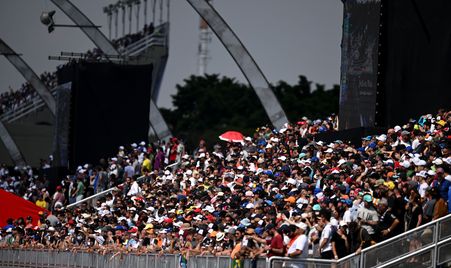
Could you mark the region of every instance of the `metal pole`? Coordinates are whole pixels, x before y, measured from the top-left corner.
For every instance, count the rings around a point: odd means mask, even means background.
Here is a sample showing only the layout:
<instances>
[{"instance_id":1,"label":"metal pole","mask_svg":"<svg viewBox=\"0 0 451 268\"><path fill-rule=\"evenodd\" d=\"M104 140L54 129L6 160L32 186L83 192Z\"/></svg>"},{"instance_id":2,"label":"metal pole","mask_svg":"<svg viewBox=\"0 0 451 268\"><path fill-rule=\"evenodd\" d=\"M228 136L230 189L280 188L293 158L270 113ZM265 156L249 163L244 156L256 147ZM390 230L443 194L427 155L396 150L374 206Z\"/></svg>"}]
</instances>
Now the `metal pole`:
<instances>
[{"instance_id":1,"label":"metal pole","mask_svg":"<svg viewBox=\"0 0 451 268\"><path fill-rule=\"evenodd\" d=\"M131 34L132 28L132 3L130 2L128 2L129 16L129 34Z\"/></svg>"},{"instance_id":2,"label":"metal pole","mask_svg":"<svg viewBox=\"0 0 451 268\"><path fill-rule=\"evenodd\" d=\"M438 257L438 251L439 233L440 222L436 222L435 227L434 234L434 238L433 242L435 246L434 248L434 252L432 256L432 263L433 267L437 267L437 265L436 265L438 261L437 259Z\"/></svg>"},{"instance_id":3,"label":"metal pole","mask_svg":"<svg viewBox=\"0 0 451 268\"><path fill-rule=\"evenodd\" d=\"M107 16L108 20L108 24L109 38L111 41L112 35L112 15L110 10Z\"/></svg>"},{"instance_id":4,"label":"metal pole","mask_svg":"<svg viewBox=\"0 0 451 268\"><path fill-rule=\"evenodd\" d=\"M122 3L121 9L122 7L122 36L125 36L125 19L126 11L126 7L124 2L120 2Z\"/></svg>"},{"instance_id":5,"label":"metal pole","mask_svg":"<svg viewBox=\"0 0 451 268\"><path fill-rule=\"evenodd\" d=\"M115 19L115 39L119 38L118 37L118 16L119 10L118 6L115 5L114 13Z\"/></svg>"},{"instance_id":6,"label":"metal pole","mask_svg":"<svg viewBox=\"0 0 451 268\"><path fill-rule=\"evenodd\" d=\"M170 0L167 0L167 13L166 11L167 15L167 20L165 21L169 23L170 19Z\"/></svg>"},{"instance_id":7,"label":"metal pole","mask_svg":"<svg viewBox=\"0 0 451 268\"><path fill-rule=\"evenodd\" d=\"M144 17L144 25L147 25L147 0L144 0L144 8L143 12L144 14L143 13Z\"/></svg>"},{"instance_id":8,"label":"metal pole","mask_svg":"<svg viewBox=\"0 0 451 268\"><path fill-rule=\"evenodd\" d=\"M136 2L136 32L139 32L139 18L140 8L140 4L139 0L137 1Z\"/></svg>"},{"instance_id":9,"label":"metal pole","mask_svg":"<svg viewBox=\"0 0 451 268\"><path fill-rule=\"evenodd\" d=\"M153 26L155 26L156 12L156 1L158 0L151 0L152 2L151 1L152 7L152 22Z\"/></svg>"},{"instance_id":10,"label":"metal pole","mask_svg":"<svg viewBox=\"0 0 451 268\"><path fill-rule=\"evenodd\" d=\"M159 17L160 15L159 20L159 24L161 25L163 21L163 0L160 0L160 7L159 5L160 12Z\"/></svg>"}]
</instances>

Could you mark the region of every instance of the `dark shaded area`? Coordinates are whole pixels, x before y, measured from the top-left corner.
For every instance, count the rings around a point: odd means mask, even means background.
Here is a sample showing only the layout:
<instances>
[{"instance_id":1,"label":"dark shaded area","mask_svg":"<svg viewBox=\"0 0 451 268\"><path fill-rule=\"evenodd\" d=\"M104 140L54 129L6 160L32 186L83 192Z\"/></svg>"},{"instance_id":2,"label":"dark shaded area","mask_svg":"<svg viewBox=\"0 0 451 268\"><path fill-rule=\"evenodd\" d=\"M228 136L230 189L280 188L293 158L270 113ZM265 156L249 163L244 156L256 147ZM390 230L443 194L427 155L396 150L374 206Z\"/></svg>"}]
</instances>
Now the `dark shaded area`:
<instances>
[{"instance_id":1,"label":"dark shaded area","mask_svg":"<svg viewBox=\"0 0 451 268\"><path fill-rule=\"evenodd\" d=\"M450 108L451 96L451 0L437 0L433 1L421 0L382 0L382 30L381 49L382 55L380 59L382 76L377 120L380 126L393 126L405 122L410 118L417 119L420 115L435 112L440 108Z\"/></svg>"},{"instance_id":2,"label":"dark shaded area","mask_svg":"<svg viewBox=\"0 0 451 268\"><path fill-rule=\"evenodd\" d=\"M362 138L371 135L378 135L383 134L387 132L387 128L367 128L361 127L357 128L342 130L335 132L329 132L319 133L315 135L315 140L320 141L327 143L331 143L337 140L340 140L348 144L351 144L359 148L362 144Z\"/></svg>"},{"instance_id":3,"label":"dark shaded area","mask_svg":"<svg viewBox=\"0 0 451 268\"><path fill-rule=\"evenodd\" d=\"M149 107L152 66L133 66L117 65L109 63L85 63L81 62L67 66L58 71L58 83L64 83L72 80L72 93L69 144L69 168L73 169L85 163L97 164L100 158L114 154L118 146L147 140L149 124Z\"/></svg>"}]
</instances>

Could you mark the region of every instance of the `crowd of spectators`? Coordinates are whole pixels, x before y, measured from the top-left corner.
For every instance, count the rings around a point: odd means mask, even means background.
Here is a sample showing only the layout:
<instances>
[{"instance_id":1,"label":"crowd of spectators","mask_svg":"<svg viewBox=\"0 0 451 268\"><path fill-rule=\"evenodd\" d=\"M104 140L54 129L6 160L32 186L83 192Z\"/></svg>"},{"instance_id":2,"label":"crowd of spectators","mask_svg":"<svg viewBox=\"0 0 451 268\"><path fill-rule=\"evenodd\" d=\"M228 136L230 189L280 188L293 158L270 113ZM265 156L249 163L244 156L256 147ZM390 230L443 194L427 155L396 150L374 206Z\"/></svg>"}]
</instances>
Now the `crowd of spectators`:
<instances>
[{"instance_id":1,"label":"crowd of spectators","mask_svg":"<svg viewBox=\"0 0 451 268\"><path fill-rule=\"evenodd\" d=\"M391 128L384 134L363 137L359 146L338 140L328 144L316 140L309 130L317 123L307 118L278 130L263 126L239 143L220 142L208 150L205 141L201 140L198 146L191 154L187 154L182 141L172 138L169 142L149 145L144 142L119 147L116 156L101 160L98 166L86 165L78 167L75 176L69 176L58 185L55 193L49 194L49 183L42 178L35 179L31 169L20 169L10 172L5 168L0 169L0 187L24 197L49 211L43 214L38 225L33 225L29 219L11 219L0 233L0 245L4 247L47 248L62 250L84 250L119 254L127 252L164 254L175 253L182 255L181 261L186 263L191 255L228 255L235 261L260 257L285 256L296 258L311 257L329 259L338 259L446 215L451 211L450 137L451 112L441 110L435 115L425 115L404 125ZM68 209L63 206L113 186L117 187L108 194Z\"/></svg>"},{"instance_id":2,"label":"crowd of spectators","mask_svg":"<svg viewBox=\"0 0 451 268\"><path fill-rule=\"evenodd\" d=\"M22 105L32 102L38 95L31 85L27 81L17 90L15 90L10 87L8 91L0 94L0 115L9 112L14 111ZM148 25L145 25L143 29L136 33L126 35L118 39L112 41L114 47L120 51L137 41L148 35L152 34L154 30L154 26L152 24ZM99 61L105 58L101 49L95 48L84 53L81 59L87 61ZM49 89L53 89L57 84L56 72L45 72L40 75L40 79ZM70 60L68 64L72 63L74 61Z\"/></svg>"},{"instance_id":3,"label":"crowd of spectators","mask_svg":"<svg viewBox=\"0 0 451 268\"><path fill-rule=\"evenodd\" d=\"M7 112L16 110L20 106L24 104L32 101L35 96L37 96L36 92L28 82L23 84L22 84L19 90L14 90L10 87L8 91L0 94L0 115ZM56 73L51 73L45 72L40 75L41 81L49 88L53 88L56 84Z\"/></svg>"}]
</instances>

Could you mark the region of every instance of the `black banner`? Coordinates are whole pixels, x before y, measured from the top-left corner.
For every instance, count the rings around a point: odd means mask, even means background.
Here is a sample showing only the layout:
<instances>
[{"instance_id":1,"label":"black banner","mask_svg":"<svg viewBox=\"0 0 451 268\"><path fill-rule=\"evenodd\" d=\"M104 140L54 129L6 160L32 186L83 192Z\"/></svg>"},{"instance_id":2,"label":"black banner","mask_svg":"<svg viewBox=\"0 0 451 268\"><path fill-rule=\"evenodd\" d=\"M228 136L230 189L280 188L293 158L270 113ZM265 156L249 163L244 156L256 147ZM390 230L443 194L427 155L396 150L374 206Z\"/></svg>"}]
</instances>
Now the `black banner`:
<instances>
[{"instance_id":1,"label":"black banner","mask_svg":"<svg viewBox=\"0 0 451 268\"><path fill-rule=\"evenodd\" d=\"M375 122L377 82L378 62L379 28L381 0L346 0L344 6L342 48L341 80L340 101L340 109L339 113L340 119L340 129L346 129L360 127L373 127Z\"/></svg>"}]
</instances>

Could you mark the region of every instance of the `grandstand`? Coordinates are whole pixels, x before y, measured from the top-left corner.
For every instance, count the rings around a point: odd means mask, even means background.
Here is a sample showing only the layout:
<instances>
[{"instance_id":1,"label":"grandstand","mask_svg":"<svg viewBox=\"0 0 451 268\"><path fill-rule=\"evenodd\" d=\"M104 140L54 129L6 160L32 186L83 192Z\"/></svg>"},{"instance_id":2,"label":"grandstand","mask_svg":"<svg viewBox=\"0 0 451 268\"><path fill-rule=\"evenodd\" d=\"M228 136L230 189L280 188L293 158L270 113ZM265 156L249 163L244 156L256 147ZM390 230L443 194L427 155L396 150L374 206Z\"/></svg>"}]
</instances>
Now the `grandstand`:
<instances>
[{"instance_id":1,"label":"grandstand","mask_svg":"<svg viewBox=\"0 0 451 268\"><path fill-rule=\"evenodd\" d=\"M85 53L60 55L72 59L55 73L43 73L41 79L57 101L56 113L26 84L20 89L0 96L1 119L29 164L21 166L10 163L0 166L0 202L4 208L0 216L0 267L297 267L451 267L451 112L448 108L418 115L398 124L370 130L363 128L339 132L342 118L334 115L324 119L299 118L295 123L285 122L279 126L261 126L248 136L232 130L220 135L216 144L206 144L202 138L194 152L187 151L182 140L175 137L148 143L147 125L139 123L147 119L157 98L168 55L169 21L154 26L144 26L142 32L126 35L109 43L119 55L106 55L101 45ZM198 0L188 0L207 22L216 22L212 30L222 29L231 35L246 62L235 59L240 67L247 62L255 77L247 78L256 90L270 90L265 77L228 25L208 3ZM361 127L375 126L378 107L376 103L362 114ZM51 174L50 168L63 166L66 161L71 162L69 175ZM92 107L105 111L111 118L102 123ZM379 5L380 1L347 1L348 5ZM284 115L273 111L271 121L279 124ZM121 97L121 83L126 83L129 96ZM377 100L377 87L373 92L364 104ZM105 104L98 101L109 92L116 102L106 98ZM96 130L92 122L112 126ZM118 7L132 6L137 1L125 1ZM153 125L156 135L162 134L160 126ZM5 160L6 150L0 146L0 156ZM360 60L358 64L375 64ZM371 72L373 81L380 79ZM357 74L350 71L342 76ZM51 0L60 4L64 0ZM230 51L237 58L237 51ZM358 97L350 101L360 102ZM359 120L349 117L353 123Z\"/></svg>"}]
</instances>

